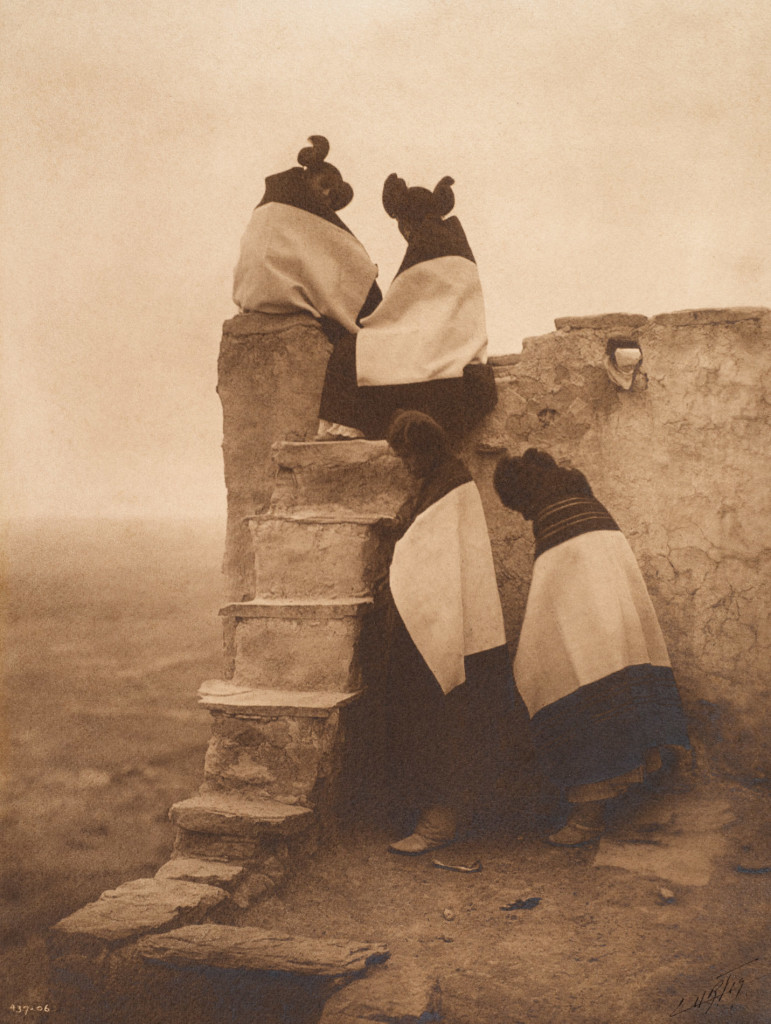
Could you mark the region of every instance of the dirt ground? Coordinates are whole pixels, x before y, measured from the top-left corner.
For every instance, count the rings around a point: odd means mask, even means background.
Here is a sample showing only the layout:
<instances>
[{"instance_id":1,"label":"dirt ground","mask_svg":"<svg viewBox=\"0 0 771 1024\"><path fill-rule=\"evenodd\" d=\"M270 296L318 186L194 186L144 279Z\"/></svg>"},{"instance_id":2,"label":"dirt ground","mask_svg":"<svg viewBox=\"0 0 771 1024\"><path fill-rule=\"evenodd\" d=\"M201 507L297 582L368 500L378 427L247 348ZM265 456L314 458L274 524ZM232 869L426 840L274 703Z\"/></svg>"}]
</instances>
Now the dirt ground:
<instances>
[{"instance_id":1,"label":"dirt ground","mask_svg":"<svg viewBox=\"0 0 771 1024\"><path fill-rule=\"evenodd\" d=\"M551 1024L567 1020L590 1024L644 1024L680 1017L687 1021L708 1013L709 1019L756 1024L771 1021L771 952L769 937L771 808L766 790L699 777L621 809L605 844L567 850L550 847L540 835L518 835L515 828L463 841L432 855L451 865L482 864L479 873L458 873L433 866L431 855L408 859L387 852L388 833L378 829L338 835L283 892L252 910L247 922L277 931L387 943L392 955L387 966L372 968L370 978L351 988L350 1005L366 1004L372 980L391 971L397 989L406 977L424 993L438 988L444 1020L451 1024ZM636 861L638 851L659 856L655 871ZM612 859L620 850L627 867L594 864L604 857ZM701 821L695 835L682 832L694 812ZM509 909L513 903L538 899L530 909Z\"/></svg>"}]
</instances>

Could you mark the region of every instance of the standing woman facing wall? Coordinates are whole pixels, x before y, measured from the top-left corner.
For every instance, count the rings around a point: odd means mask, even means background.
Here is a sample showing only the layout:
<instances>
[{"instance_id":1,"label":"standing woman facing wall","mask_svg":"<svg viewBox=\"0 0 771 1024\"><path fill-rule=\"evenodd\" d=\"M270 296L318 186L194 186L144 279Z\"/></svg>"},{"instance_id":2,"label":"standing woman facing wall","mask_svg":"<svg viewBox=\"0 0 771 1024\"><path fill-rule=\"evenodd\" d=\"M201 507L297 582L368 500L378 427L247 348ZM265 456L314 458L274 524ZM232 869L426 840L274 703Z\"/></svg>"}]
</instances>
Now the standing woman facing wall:
<instances>
[{"instance_id":1,"label":"standing woman facing wall","mask_svg":"<svg viewBox=\"0 0 771 1024\"><path fill-rule=\"evenodd\" d=\"M520 737L521 750L513 750L517 708L521 709L519 720L527 719L514 686L490 542L480 495L465 465L452 454L445 433L433 419L416 411L397 413L388 431L388 442L418 485L415 493L397 518L395 547L389 574L391 601L389 611L387 692L391 750L397 771L401 773L403 800L419 816L413 832L389 847L395 853L418 855L453 840L459 827L466 826L499 779L504 778L514 757L527 755L526 737Z\"/></svg>"},{"instance_id":2,"label":"standing woman facing wall","mask_svg":"<svg viewBox=\"0 0 771 1024\"><path fill-rule=\"evenodd\" d=\"M567 824L549 839L555 845L579 845L603 834L605 803L662 766L662 748L689 748L686 724L664 638L634 554L609 512L595 499L589 483L581 472L560 467L548 453L529 448L522 457L502 457L495 470L494 485L503 504L532 522L535 540L535 564L514 666L514 677L531 716L534 742L553 780L565 790L572 809Z\"/></svg>"}]
</instances>

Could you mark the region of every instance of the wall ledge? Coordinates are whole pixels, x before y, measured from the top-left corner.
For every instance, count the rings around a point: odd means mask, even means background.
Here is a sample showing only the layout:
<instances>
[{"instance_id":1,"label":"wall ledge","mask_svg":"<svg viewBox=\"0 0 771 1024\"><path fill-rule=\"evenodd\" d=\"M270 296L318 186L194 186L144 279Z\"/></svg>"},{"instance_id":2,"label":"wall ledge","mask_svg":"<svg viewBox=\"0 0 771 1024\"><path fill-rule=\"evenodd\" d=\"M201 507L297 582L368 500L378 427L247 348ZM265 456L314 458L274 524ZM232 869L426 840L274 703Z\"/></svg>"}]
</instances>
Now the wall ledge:
<instances>
[{"instance_id":1,"label":"wall ledge","mask_svg":"<svg viewBox=\"0 0 771 1024\"><path fill-rule=\"evenodd\" d=\"M659 314L651 318L651 323L675 327L702 324L732 323L763 318L771 312L768 307L728 307L722 308L691 309Z\"/></svg>"},{"instance_id":2,"label":"wall ledge","mask_svg":"<svg viewBox=\"0 0 771 1024\"><path fill-rule=\"evenodd\" d=\"M647 323L648 317L639 314L617 313L583 316L572 316L556 318L554 322L557 331L588 330L605 330L623 329L632 330L640 327Z\"/></svg>"},{"instance_id":3,"label":"wall ledge","mask_svg":"<svg viewBox=\"0 0 771 1024\"><path fill-rule=\"evenodd\" d=\"M252 312L238 314L232 318L225 321L223 325L223 334L237 337L241 336L273 334L299 326L316 327L321 331L319 323L310 313L272 314Z\"/></svg>"}]
</instances>

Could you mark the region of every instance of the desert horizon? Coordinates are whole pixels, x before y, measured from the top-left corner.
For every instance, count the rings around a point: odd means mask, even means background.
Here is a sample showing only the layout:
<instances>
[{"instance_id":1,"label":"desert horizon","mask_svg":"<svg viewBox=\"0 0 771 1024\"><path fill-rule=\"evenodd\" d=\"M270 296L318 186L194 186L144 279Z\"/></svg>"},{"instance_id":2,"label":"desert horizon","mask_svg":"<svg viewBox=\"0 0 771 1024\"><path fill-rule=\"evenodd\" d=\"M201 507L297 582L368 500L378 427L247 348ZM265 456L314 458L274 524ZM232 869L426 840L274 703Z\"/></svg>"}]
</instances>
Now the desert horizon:
<instances>
[{"instance_id":1,"label":"desert horizon","mask_svg":"<svg viewBox=\"0 0 771 1024\"><path fill-rule=\"evenodd\" d=\"M47 998L43 946L47 927L129 877L153 874L170 853L173 833L166 816L170 803L192 794L200 785L210 717L196 707L196 692L201 680L219 673L221 628L218 616L224 524L213 520L106 519L7 520L3 525L5 555L3 689L3 807L2 962L3 989L10 999L31 1004Z\"/></svg>"}]
</instances>

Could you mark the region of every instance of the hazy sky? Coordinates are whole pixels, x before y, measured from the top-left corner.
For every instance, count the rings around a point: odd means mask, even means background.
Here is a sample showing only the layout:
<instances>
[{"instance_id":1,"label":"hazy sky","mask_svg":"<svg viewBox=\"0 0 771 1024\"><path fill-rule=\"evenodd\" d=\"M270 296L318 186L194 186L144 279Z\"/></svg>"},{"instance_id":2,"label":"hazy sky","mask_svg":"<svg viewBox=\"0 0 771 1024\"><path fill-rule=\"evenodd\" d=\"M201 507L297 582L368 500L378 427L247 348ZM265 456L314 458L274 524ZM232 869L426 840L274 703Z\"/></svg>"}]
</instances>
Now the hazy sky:
<instances>
[{"instance_id":1,"label":"hazy sky","mask_svg":"<svg viewBox=\"0 0 771 1024\"><path fill-rule=\"evenodd\" d=\"M196 0L191 4L134 0L0 0L3 18L2 91L2 292L6 508L24 515L220 515L224 510L216 363L222 321L232 315L231 277L240 237L268 174L290 167L308 134L327 134L333 161L357 191L343 218L366 246L388 285L404 245L380 204L381 183L390 171L430 188L446 173L456 178L456 207L477 258L486 299L491 352L517 350L525 336L548 332L555 316L621 311L651 314L690 307L771 304L770 209L771 4L766 0L341 0Z\"/></svg>"}]
</instances>

